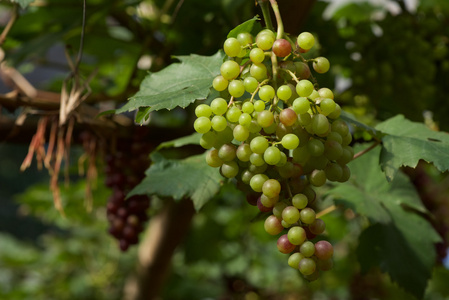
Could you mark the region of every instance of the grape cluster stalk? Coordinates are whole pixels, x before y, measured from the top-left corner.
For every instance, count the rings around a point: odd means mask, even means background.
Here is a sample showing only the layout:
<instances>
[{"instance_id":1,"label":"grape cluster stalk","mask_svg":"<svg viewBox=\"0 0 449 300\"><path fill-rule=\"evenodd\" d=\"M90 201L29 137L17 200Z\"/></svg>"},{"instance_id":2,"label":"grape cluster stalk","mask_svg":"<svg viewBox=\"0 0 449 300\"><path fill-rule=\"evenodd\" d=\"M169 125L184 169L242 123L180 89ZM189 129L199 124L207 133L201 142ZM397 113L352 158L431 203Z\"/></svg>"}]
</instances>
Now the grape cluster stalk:
<instances>
[{"instance_id":1,"label":"grape cluster stalk","mask_svg":"<svg viewBox=\"0 0 449 300\"><path fill-rule=\"evenodd\" d=\"M139 183L145 176L144 172L148 168L150 163L148 155L150 147L143 141L141 132L137 131L131 141L120 141L117 145L115 151L106 155L106 176L105 184L114 191L108 200L107 207L107 217L110 225L109 229L109 233L119 241L119 248L123 251L127 251L130 246L138 243L139 239L139 235L144 229L143 224L148 220L147 211L151 202L147 195L136 195L126 198L129 191Z\"/></svg>"},{"instance_id":2,"label":"grape cluster stalk","mask_svg":"<svg viewBox=\"0 0 449 300\"><path fill-rule=\"evenodd\" d=\"M351 146L352 136L346 123L340 119L341 108L334 100L334 93L328 88L319 88L311 69L318 73L326 73L330 67L329 61L323 56L308 60L302 56L315 45L315 38L310 32L302 32L294 41L282 33L277 35L269 29L263 29L255 37L246 31L226 40L223 47L228 59L221 65L220 74L213 81L213 88L219 92L221 97L213 99L210 104L200 104L195 108L196 119L194 123L195 130L202 134L200 145L207 150L206 161L209 166L219 169L223 177L236 179L239 186L243 183L259 196L254 203L260 211L269 214L264 223L265 231L271 235L279 235L276 246L281 253L289 254L288 265L298 270L309 281L317 279L321 271L330 270L333 265L333 246L326 240L316 241L316 236L325 232L325 222L316 216L316 192L313 188L323 186L327 181L344 182L350 178L350 170L347 165L355 156Z\"/></svg>"}]
</instances>

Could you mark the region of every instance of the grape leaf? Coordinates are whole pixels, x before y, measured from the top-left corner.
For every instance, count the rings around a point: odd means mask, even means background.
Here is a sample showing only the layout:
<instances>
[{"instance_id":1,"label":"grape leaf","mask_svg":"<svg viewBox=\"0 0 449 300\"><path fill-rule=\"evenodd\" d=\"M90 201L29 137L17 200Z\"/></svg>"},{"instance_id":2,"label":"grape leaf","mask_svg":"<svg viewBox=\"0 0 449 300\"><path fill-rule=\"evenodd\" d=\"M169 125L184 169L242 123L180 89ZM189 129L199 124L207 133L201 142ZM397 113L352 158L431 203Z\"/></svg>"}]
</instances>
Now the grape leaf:
<instances>
[{"instance_id":1,"label":"grape leaf","mask_svg":"<svg viewBox=\"0 0 449 300\"><path fill-rule=\"evenodd\" d=\"M420 159L424 160L435 165L438 170L442 172L449 170L449 134L442 132L437 132L430 129L423 124L410 121L406 119L401 114L385 121L377 125L376 129L386 134L382 139L382 151L380 157L380 164L386 176L389 181L393 180L400 167L407 166L415 168Z\"/></svg>"},{"instance_id":2,"label":"grape leaf","mask_svg":"<svg viewBox=\"0 0 449 300\"><path fill-rule=\"evenodd\" d=\"M249 20L248 20L234 28L235 29L231 30L227 36L227 38L233 37L236 38L240 33L247 32L252 33L254 34L258 32L262 29L261 25L257 22L261 19L257 16L256 16Z\"/></svg>"},{"instance_id":3,"label":"grape leaf","mask_svg":"<svg viewBox=\"0 0 449 300\"><path fill-rule=\"evenodd\" d=\"M24 9L25 8L31 3L35 1L36 0L12 0L12 2L18 3L21 7L22 8Z\"/></svg>"},{"instance_id":4,"label":"grape leaf","mask_svg":"<svg viewBox=\"0 0 449 300\"><path fill-rule=\"evenodd\" d=\"M352 175L350 180L333 188L328 192L335 197L337 203L341 203L368 217L370 221L374 224L363 232L360 238L358 251L359 259L364 272L374 266L379 266L384 272L388 272L392 279L407 291L418 297L423 295L434 264L436 255L434 245L440 238L428 221L421 216L428 213L426 209L421 202L417 193L407 176L400 172L389 184L378 163L381 148L376 148L349 163ZM358 146L356 151L360 150Z\"/></svg>"},{"instance_id":5,"label":"grape leaf","mask_svg":"<svg viewBox=\"0 0 449 300\"><path fill-rule=\"evenodd\" d=\"M192 135L186 136L173 140L161 143L156 149L156 151L164 148L168 148L175 147L175 148L180 147L187 145L199 145L202 134L198 133L193 133Z\"/></svg>"},{"instance_id":6,"label":"grape leaf","mask_svg":"<svg viewBox=\"0 0 449 300\"><path fill-rule=\"evenodd\" d=\"M220 73L220 68L223 58L223 52L218 52L212 56L203 56L195 55L175 57L182 62L172 64L161 71L147 75L141 84L140 89L125 105L117 110L116 113L126 112L148 107L149 109L140 110L147 114L154 110L158 110L165 109L170 110L178 106L185 108L197 99L204 99L208 96L213 79ZM139 120L145 119L144 114L139 114Z\"/></svg>"},{"instance_id":7,"label":"grape leaf","mask_svg":"<svg viewBox=\"0 0 449 300\"><path fill-rule=\"evenodd\" d=\"M209 167L205 161L205 154L193 156L181 160L169 159L164 158L160 153L156 152L151 155L153 163L146 172L146 176L141 183L134 188L127 196L139 194L155 194L164 197L171 197L175 200L180 200L183 198L188 197L192 199L196 210L198 210L219 192L223 178L216 169Z\"/></svg>"}]
</instances>

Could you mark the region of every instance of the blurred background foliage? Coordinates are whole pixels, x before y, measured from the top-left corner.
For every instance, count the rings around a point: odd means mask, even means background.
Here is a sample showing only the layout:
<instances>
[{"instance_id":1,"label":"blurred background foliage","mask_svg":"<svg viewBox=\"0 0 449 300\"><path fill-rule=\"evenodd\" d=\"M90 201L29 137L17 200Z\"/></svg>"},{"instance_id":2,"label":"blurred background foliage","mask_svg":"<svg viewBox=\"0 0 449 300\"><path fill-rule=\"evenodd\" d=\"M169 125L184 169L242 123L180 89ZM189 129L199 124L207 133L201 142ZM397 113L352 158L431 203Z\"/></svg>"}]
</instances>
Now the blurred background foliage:
<instances>
[{"instance_id":1,"label":"blurred background foliage","mask_svg":"<svg viewBox=\"0 0 449 300\"><path fill-rule=\"evenodd\" d=\"M297 34L302 31L310 31L318 37L319 46L314 50L331 60L331 73L316 76L322 85L335 89L339 102L360 120L371 125L399 113L411 119L445 131L449 131L449 84L449 6L446 0L422 1L417 3L398 1L304 1L313 5L300 27L288 27L299 13L293 10L283 12L287 32ZM85 209L85 180L77 175L73 166L70 186L61 185L67 215L65 219L53 208L52 195L48 188L48 177L34 166L23 174L19 172L21 162L26 155L27 146L2 143L0 149L0 299L121 299L128 278L135 269L137 252L134 248L124 254L120 253L115 242L107 233L105 203L110 192L102 183L101 175L94 193L94 206L90 212ZM335 268L313 284L304 282L297 273L286 265L285 256L277 252L275 238L266 234L260 221L254 220L258 210L246 204L243 193L227 184L218 196L195 215L189 235L174 255L170 274L161 296L165 299L412 299L376 268L362 275L356 256L358 238L368 221L349 210L337 210L323 217L327 225L327 237L335 246ZM173 55L213 55L220 47L230 29L261 12L252 1L237 0L191 1L133 0L117 1L95 0L88 3L84 53L81 70L85 75L98 68L98 73L91 85L93 92L91 101L103 104L112 101L120 103L135 92L146 73L159 70L173 61ZM63 79L69 71L62 49L67 46L74 57L79 46L82 7L79 1L38 0L26 9L22 9L3 47L9 62L20 70L37 88L59 91ZM425 299L449 299L449 271L442 265L437 265L426 292ZM6 1L0 3L0 23L5 26L13 6ZM439 174L429 167L427 173L437 182L444 182L445 174ZM153 113L161 125L172 123L163 113ZM81 152L79 149L73 155L74 166ZM278 0L280 8L292 1ZM368 138L362 133L355 133L358 139ZM438 217L448 219L448 213ZM179 126L186 126L187 118Z\"/></svg>"}]
</instances>

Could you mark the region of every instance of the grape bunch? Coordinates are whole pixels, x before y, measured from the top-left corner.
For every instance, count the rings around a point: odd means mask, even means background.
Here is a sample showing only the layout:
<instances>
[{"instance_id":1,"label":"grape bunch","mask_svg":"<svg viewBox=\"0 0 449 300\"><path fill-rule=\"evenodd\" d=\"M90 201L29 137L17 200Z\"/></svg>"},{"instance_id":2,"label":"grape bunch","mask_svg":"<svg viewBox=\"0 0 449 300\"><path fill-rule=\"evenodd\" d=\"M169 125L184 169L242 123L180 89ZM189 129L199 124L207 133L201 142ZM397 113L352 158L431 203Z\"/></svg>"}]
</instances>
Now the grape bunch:
<instances>
[{"instance_id":1,"label":"grape bunch","mask_svg":"<svg viewBox=\"0 0 449 300\"><path fill-rule=\"evenodd\" d=\"M109 233L119 241L119 246L122 251L126 251L130 245L137 244L139 234L144 229L143 224L148 219L147 212L150 200L148 196L144 195L135 195L126 199L127 193L143 179L145 170L149 167L150 162L148 157L149 147L140 139L140 135L136 134L134 138L130 141L123 141L118 143L116 151L106 156L106 168L105 172L107 177L105 184L114 191L108 200L107 207L107 217L110 224Z\"/></svg>"},{"instance_id":2,"label":"grape bunch","mask_svg":"<svg viewBox=\"0 0 449 300\"><path fill-rule=\"evenodd\" d=\"M341 108L334 100L333 92L327 88L319 88L309 64L317 74L329 71L329 62L324 56L306 60L303 55L315 45L315 37L309 32L302 32L293 43L290 38L279 38L268 28L258 33L254 40L250 33L240 33L236 38L230 37L224 43L224 50L229 58L221 65L220 74L213 81L213 88L220 92L221 97L213 99L210 104L200 104L195 108L196 119L194 123L195 130L202 134L200 145L207 150L206 161L211 167L218 168L223 177L236 179L238 184L244 184L258 195L256 205L261 212L270 213L264 224L265 231L272 235L280 235L276 244L280 252L289 254L288 265L299 270L308 281L318 278L320 270L324 271L332 268L333 245L324 240L313 242L315 236L323 233L325 229L324 221L315 216L316 194L314 187L323 186L327 181L344 182L350 178L350 171L346 164L352 160L354 153L350 145L352 137L347 124L340 119Z\"/></svg>"}]
</instances>

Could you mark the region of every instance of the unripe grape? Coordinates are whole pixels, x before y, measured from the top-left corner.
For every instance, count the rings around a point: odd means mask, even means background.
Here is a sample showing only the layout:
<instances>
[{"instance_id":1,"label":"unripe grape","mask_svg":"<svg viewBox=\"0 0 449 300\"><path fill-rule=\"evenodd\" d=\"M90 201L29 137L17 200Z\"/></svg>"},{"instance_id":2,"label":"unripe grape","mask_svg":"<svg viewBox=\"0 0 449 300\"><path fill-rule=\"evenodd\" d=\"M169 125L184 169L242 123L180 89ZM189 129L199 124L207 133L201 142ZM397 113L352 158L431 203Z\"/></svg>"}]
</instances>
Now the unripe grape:
<instances>
[{"instance_id":1,"label":"unripe grape","mask_svg":"<svg viewBox=\"0 0 449 300\"><path fill-rule=\"evenodd\" d=\"M311 156L317 157L322 155L323 154L325 149L324 145L320 140L311 138L307 144L307 148Z\"/></svg>"},{"instance_id":2,"label":"unripe grape","mask_svg":"<svg viewBox=\"0 0 449 300\"><path fill-rule=\"evenodd\" d=\"M253 103L252 103L248 101L246 102L244 102L242 106L242 112L245 113L250 114L254 111L254 107Z\"/></svg>"},{"instance_id":3,"label":"unripe grape","mask_svg":"<svg viewBox=\"0 0 449 300\"><path fill-rule=\"evenodd\" d=\"M250 72L251 76L255 78L256 80L260 82L268 78L268 71L265 65L261 63L253 63L250 68ZM236 77L232 78L233 79Z\"/></svg>"},{"instance_id":4,"label":"unripe grape","mask_svg":"<svg viewBox=\"0 0 449 300\"><path fill-rule=\"evenodd\" d=\"M240 80L233 80L229 83L228 88L228 90L231 96L235 96L233 97L238 98L240 97L244 94L245 90L245 88L243 82Z\"/></svg>"},{"instance_id":5,"label":"unripe grape","mask_svg":"<svg viewBox=\"0 0 449 300\"><path fill-rule=\"evenodd\" d=\"M243 162L247 162L250 160L250 156L252 153L249 144L245 143L243 143L237 148L236 153L236 155L239 160Z\"/></svg>"},{"instance_id":6,"label":"unripe grape","mask_svg":"<svg viewBox=\"0 0 449 300\"><path fill-rule=\"evenodd\" d=\"M314 133L318 135L322 135L329 131L330 127L330 125L328 119L322 114L317 114L312 117L312 126Z\"/></svg>"},{"instance_id":7,"label":"unripe grape","mask_svg":"<svg viewBox=\"0 0 449 300\"><path fill-rule=\"evenodd\" d=\"M321 114L327 116L333 112L336 108L336 104L333 99L328 98L324 98L320 103Z\"/></svg>"},{"instance_id":8,"label":"unripe grape","mask_svg":"<svg viewBox=\"0 0 449 300\"><path fill-rule=\"evenodd\" d=\"M275 94L275 91L273 87L269 85L265 85L260 88L258 93L261 100L266 101L266 102L270 101L274 98Z\"/></svg>"},{"instance_id":9,"label":"unripe grape","mask_svg":"<svg viewBox=\"0 0 449 300\"><path fill-rule=\"evenodd\" d=\"M265 231L269 234L272 235L276 235L282 232L284 228L282 225L280 220L274 215L270 215L265 221L264 226Z\"/></svg>"},{"instance_id":10,"label":"unripe grape","mask_svg":"<svg viewBox=\"0 0 449 300\"><path fill-rule=\"evenodd\" d=\"M334 99L334 95L332 91L328 88L323 87L325 88L320 88L318 91L318 92L320 96L320 97Z\"/></svg>"},{"instance_id":11,"label":"unripe grape","mask_svg":"<svg viewBox=\"0 0 449 300\"><path fill-rule=\"evenodd\" d=\"M212 118L211 123L212 128L217 132L220 132L224 130L227 126L227 122L226 118L220 115L217 115Z\"/></svg>"},{"instance_id":12,"label":"unripe grape","mask_svg":"<svg viewBox=\"0 0 449 300\"><path fill-rule=\"evenodd\" d=\"M302 79L307 79L310 77L311 73L309 66L305 63L301 62L295 62L296 72L296 74L297 78Z\"/></svg>"},{"instance_id":13,"label":"unripe grape","mask_svg":"<svg viewBox=\"0 0 449 300\"><path fill-rule=\"evenodd\" d=\"M237 35L237 39L240 43L242 46L246 46L246 45L254 43L253 42L253 36L248 32L242 32Z\"/></svg>"},{"instance_id":14,"label":"unripe grape","mask_svg":"<svg viewBox=\"0 0 449 300\"><path fill-rule=\"evenodd\" d=\"M274 205L278 202L279 198L279 195L275 196L276 197L271 197L271 198L264 194L263 193L260 197L260 200L262 204L266 207L268 207L272 209Z\"/></svg>"},{"instance_id":15,"label":"unripe grape","mask_svg":"<svg viewBox=\"0 0 449 300\"><path fill-rule=\"evenodd\" d=\"M303 244L306 239L306 234L305 230L301 227L297 226L292 226L288 231L288 238L291 243L295 245L299 245Z\"/></svg>"},{"instance_id":16,"label":"unripe grape","mask_svg":"<svg viewBox=\"0 0 449 300\"><path fill-rule=\"evenodd\" d=\"M298 209L302 209L306 207L308 203L308 201L307 197L303 194L297 194L293 196L292 201L293 206L294 206Z\"/></svg>"},{"instance_id":17,"label":"unripe grape","mask_svg":"<svg viewBox=\"0 0 449 300\"><path fill-rule=\"evenodd\" d=\"M251 178L250 183L251 188L256 192L262 192L262 187L266 180L267 181L269 178L264 174L256 174Z\"/></svg>"},{"instance_id":18,"label":"unripe grape","mask_svg":"<svg viewBox=\"0 0 449 300\"><path fill-rule=\"evenodd\" d=\"M253 119L252 118L251 123L249 126L250 133L256 134L259 133L262 128L261 127L258 123L257 120Z\"/></svg>"},{"instance_id":19,"label":"unripe grape","mask_svg":"<svg viewBox=\"0 0 449 300\"><path fill-rule=\"evenodd\" d=\"M342 167L343 172L342 176L339 180L339 182L345 182L349 180L351 172L350 171L349 167L346 165Z\"/></svg>"},{"instance_id":20,"label":"unripe grape","mask_svg":"<svg viewBox=\"0 0 449 300\"><path fill-rule=\"evenodd\" d=\"M252 93L257 89L259 83L258 82L254 77L248 76L250 77L246 77L243 82L245 89L247 92ZM249 103L248 101L247 103Z\"/></svg>"},{"instance_id":21,"label":"unripe grape","mask_svg":"<svg viewBox=\"0 0 449 300\"><path fill-rule=\"evenodd\" d=\"M218 154L218 150L214 149L212 149L206 153L206 161L208 165L215 168L220 167L223 163L222 159L220 158Z\"/></svg>"},{"instance_id":22,"label":"unripe grape","mask_svg":"<svg viewBox=\"0 0 449 300\"><path fill-rule=\"evenodd\" d=\"M277 167L281 167L285 165L287 163L287 159L288 159L286 154L284 152L280 152L281 157L279 161L276 165Z\"/></svg>"},{"instance_id":23,"label":"unripe grape","mask_svg":"<svg viewBox=\"0 0 449 300\"><path fill-rule=\"evenodd\" d=\"M239 55L242 48L242 46L239 41L235 38L232 38L232 37L225 40L223 48L226 54L231 57L235 57Z\"/></svg>"},{"instance_id":24,"label":"unripe grape","mask_svg":"<svg viewBox=\"0 0 449 300\"><path fill-rule=\"evenodd\" d=\"M260 112L257 117L257 121L260 126L264 128L268 127L273 124L274 120L274 116L272 112L267 110L263 110L265 111Z\"/></svg>"},{"instance_id":25,"label":"unripe grape","mask_svg":"<svg viewBox=\"0 0 449 300\"><path fill-rule=\"evenodd\" d=\"M316 269L316 264L314 260L310 258L304 257L306 258L301 259L298 265L299 271L304 275L310 275L314 273Z\"/></svg>"},{"instance_id":26,"label":"unripe grape","mask_svg":"<svg viewBox=\"0 0 449 300\"><path fill-rule=\"evenodd\" d=\"M291 150L296 149L299 145L300 142L298 137L294 134L290 133L288 134L287 134L282 138L281 143L284 148Z\"/></svg>"},{"instance_id":27,"label":"unripe grape","mask_svg":"<svg viewBox=\"0 0 449 300\"><path fill-rule=\"evenodd\" d=\"M256 153L252 153L250 156L250 161L252 165L257 166L262 166L266 164L264 158L263 159L263 154Z\"/></svg>"},{"instance_id":28,"label":"unripe grape","mask_svg":"<svg viewBox=\"0 0 449 300\"><path fill-rule=\"evenodd\" d=\"M282 219L286 222L290 224L294 224L295 223L299 220L300 216L300 213L298 209L293 206L288 206L283 210L282 215Z\"/></svg>"},{"instance_id":29,"label":"unripe grape","mask_svg":"<svg viewBox=\"0 0 449 300\"><path fill-rule=\"evenodd\" d=\"M256 112L260 112L264 110L265 110L265 102L261 100L256 100L254 104L254 108Z\"/></svg>"},{"instance_id":30,"label":"unripe grape","mask_svg":"<svg viewBox=\"0 0 449 300\"><path fill-rule=\"evenodd\" d=\"M275 216L280 219L282 219L282 213L284 209L288 206L285 202L277 202L274 206L272 211Z\"/></svg>"},{"instance_id":31,"label":"unripe grape","mask_svg":"<svg viewBox=\"0 0 449 300\"><path fill-rule=\"evenodd\" d=\"M283 85L279 87L276 93L279 99L286 101L290 99L292 95L292 91L290 87L287 85Z\"/></svg>"},{"instance_id":32,"label":"unripe grape","mask_svg":"<svg viewBox=\"0 0 449 300\"><path fill-rule=\"evenodd\" d=\"M262 136L258 136L251 140L250 144L251 150L252 152L256 153L263 154L268 147L268 142L266 138Z\"/></svg>"},{"instance_id":33,"label":"unripe grape","mask_svg":"<svg viewBox=\"0 0 449 300\"><path fill-rule=\"evenodd\" d=\"M242 172L241 177L242 182L249 185L251 178L256 174L254 174L250 171L248 170L244 170L246 171Z\"/></svg>"},{"instance_id":34,"label":"unripe grape","mask_svg":"<svg viewBox=\"0 0 449 300\"><path fill-rule=\"evenodd\" d=\"M281 190L281 186L279 182L275 179L269 179L265 181L262 187L262 190L263 194L270 198L274 198L274 197L278 196Z\"/></svg>"},{"instance_id":35,"label":"unripe grape","mask_svg":"<svg viewBox=\"0 0 449 300\"><path fill-rule=\"evenodd\" d=\"M298 36L297 41L299 47L305 50L308 50L312 48L315 42L315 38L314 37L311 33L307 32L303 32Z\"/></svg>"},{"instance_id":36,"label":"unripe grape","mask_svg":"<svg viewBox=\"0 0 449 300\"><path fill-rule=\"evenodd\" d=\"M298 82L296 86L296 91L300 97L306 97L310 96L314 88L313 84L309 80L303 79Z\"/></svg>"},{"instance_id":37,"label":"unripe grape","mask_svg":"<svg viewBox=\"0 0 449 300\"><path fill-rule=\"evenodd\" d=\"M257 47L265 51L271 49L275 40L272 35L268 34L261 34L259 33L256 38L256 41Z\"/></svg>"},{"instance_id":38,"label":"unripe grape","mask_svg":"<svg viewBox=\"0 0 449 300\"><path fill-rule=\"evenodd\" d=\"M257 201L257 206L259 210L259 211L264 212L268 212L272 209L270 207L266 207L262 204L260 196Z\"/></svg>"},{"instance_id":39,"label":"unripe grape","mask_svg":"<svg viewBox=\"0 0 449 300\"><path fill-rule=\"evenodd\" d=\"M272 48L272 50L276 56L280 57L284 57L288 56L291 52L292 50L291 45L287 40L283 39L278 39L273 43Z\"/></svg>"},{"instance_id":40,"label":"unripe grape","mask_svg":"<svg viewBox=\"0 0 449 300\"><path fill-rule=\"evenodd\" d=\"M326 173L323 171L325 170L315 170L310 174L309 179L310 183L314 186L318 187L324 185L326 182Z\"/></svg>"},{"instance_id":41,"label":"unripe grape","mask_svg":"<svg viewBox=\"0 0 449 300\"><path fill-rule=\"evenodd\" d=\"M328 118L333 119L338 119L340 117L341 113L341 109L340 105L336 103L336 105L334 111L329 114L328 117Z\"/></svg>"},{"instance_id":42,"label":"unripe grape","mask_svg":"<svg viewBox=\"0 0 449 300\"><path fill-rule=\"evenodd\" d=\"M349 133L349 129L347 125L344 121L340 120L336 120L331 124L332 131L339 133L342 137L344 137Z\"/></svg>"},{"instance_id":43,"label":"unripe grape","mask_svg":"<svg viewBox=\"0 0 449 300\"><path fill-rule=\"evenodd\" d=\"M311 224L314 222L316 218L316 214L314 210L310 208L305 208L301 210L299 215L302 222L306 224Z\"/></svg>"},{"instance_id":44,"label":"unripe grape","mask_svg":"<svg viewBox=\"0 0 449 300\"><path fill-rule=\"evenodd\" d=\"M315 221L311 224L309 225L309 229L311 233L318 235L323 233L325 230L325 224L323 220L319 219L315 219Z\"/></svg>"},{"instance_id":45,"label":"unripe grape","mask_svg":"<svg viewBox=\"0 0 449 300\"><path fill-rule=\"evenodd\" d=\"M292 252L296 247L296 245L293 245L288 239L287 233L278 238L277 244L278 250L282 253L287 254Z\"/></svg>"},{"instance_id":46,"label":"unripe grape","mask_svg":"<svg viewBox=\"0 0 449 300\"><path fill-rule=\"evenodd\" d=\"M300 253L301 253L306 257L311 257L315 252L315 248L314 244L310 241L306 241L301 245L300 249ZM305 232L304 230L304 234L305 236Z\"/></svg>"},{"instance_id":47,"label":"unripe grape","mask_svg":"<svg viewBox=\"0 0 449 300\"><path fill-rule=\"evenodd\" d=\"M318 241L315 245L315 256L320 260L327 260L333 257L333 247L328 241L322 240L323 241Z\"/></svg>"},{"instance_id":48,"label":"unripe grape","mask_svg":"<svg viewBox=\"0 0 449 300\"><path fill-rule=\"evenodd\" d=\"M213 88L218 91L224 91L228 86L228 80L226 80L223 76L219 75L220 76L215 77L213 81Z\"/></svg>"},{"instance_id":49,"label":"unripe grape","mask_svg":"<svg viewBox=\"0 0 449 300\"><path fill-rule=\"evenodd\" d=\"M230 60L228 60L223 63L220 68L221 75L222 75L224 79L229 80L227 81L237 78L240 72L240 67L238 63L234 61Z\"/></svg>"},{"instance_id":50,"label":"unripe grape","mask_svg":"<svg viewBox=\"0 0 449 300\"><path fill-rule=\"evenodd\" d=\"M202 136L200 139L200 144L203 148L208 149L214 147L217 137L216 138L216 133L212 131L209 131L202 135Z\"/></svg>"},{"instance_id":51,"label":"unripe grape","mask_svg":"<svg viewBox=\"0 0 449 300\"><path fill-rule=\"evenodd\" d=\"M343 170L341 166L337 163L329 163L324 170L326 175L327 179L331 181L338 181L342 178L343 174Z\"/></svg>"},{"instance_id":52,"label":"unripe grape","mask_svg":"<svg viewBox=\"0 0 449 300\"><path fill-rule=\"evenodd\" d=\"M263 130L267 135L271 135L276 132L277 128L277 125L275 121L274 123L274 114L273 117L273 122L268 126L263 128Z\"/></svg>"},{"instance_id":53,"label":"unripe grape","mask_svg":"<svg viewBox=\"0 0 449 300\"><path fill-rule=\"evenodd\" d=\"M296 252L289 257L288 261L288 265L293 268L297 270L298 270L299 266L299 262L305 257L301 254L302 253Z\"/></svg>"},{"instance_id":54,"label":"unripe grape","mask_svg":"<svg viewBox=\"0 0 449 300\"><path fill-rule=\"evenodd\" d=\"M234 160L236 156L236 147L232 144L228 143L230 144L225 144L221 146L218 152L218 156L224 161L226 162Z\"/></svg>"},{"instance_id":55,"label":"unripe grape","mask_svg":"<svg viewBox=\"0 0 449 300\"><path fill-rule=\"evenodd\" d=\"M196 131L203 134L208 132L211 128L211 122L209 118L207 117L200 117L196 119L194 123L194 127L195 131Z\"/></svg>"},{"instance_id":56,"label":"unripe grape","mask_svg":"<svg viewBox=\"0 0 449 300\"><path fill-rule=\"evenodd\" d=\"M239 124L239 125L236 126L233 131L233 135L235 140L242 142L248 139L250 132L248 128Z\"/></svg>"},{"instance_id":57,"label":"unripe grape","mask_svg":"<svg viewBox=\"0 0 449 300\"><path fill-rule=\"evenodd\" d=\"M224 162L222 166L220 168L220 172L224 177L228 178L232 178L236 176L238 174L239 170L238 164L234 161L227 161L229 162Z\"/></svg>"},{"instance_id":58,"label":"unripe grape","mask_svg":"<svg viewBox=\"0 0 449 300\"><path fill-rule=\"evenodd\" d=\"M318 57L314 59L313 63L313 67L316 72L321 73L325 73L329 70L330 66L330 64L327 58L323 57Z\"/></svg>"},{"instance_id":59,"label":"unripe grape","mask_svg":"<svg viewBox=\"0 0 449 300\"><path fill-rule=\"evenodd\" d=\"M282 123L278 123L276 127L276 132L275 130L276 136L276 137L278 140L282 140L282 139L285 135L293 132L293 131L292 127L288 127L286 126ZM276 125L276 121L274 124Z\"/></svg>"},{"instance_id":60,"label":"unripe grape","mask_svg":"<svg viewBox=\"0 0 449 300\"><path fill-rule=\"evenodd\" d=\"M250 52L250 60L254 63L262 63L265 57L265 54L263 50L259 48L253 48Z\"/></svg>"},{"instance_id":61,"label":"unripe grape","mask_svg":"<svg viewBox=\"0 0 449 300\"><path fill-rule=\"evenodd\" d=\"M212 110L209 105L205 104L199 104L195 109L195 115L198 117L210 117L211 113L212 115Z\"/></svg>"},{"instance_id":62,"label":"unripe grape","mask_svg":"<svg viewBox=\"0 0 449 300\"><path fill-rule=\"evenodd\" d=\"M305 97L300 97L298 98L297 98L293 101L292 108L297 114L303 114L307 113L310 108L310 104L309 100Z\"/></svg>"},{"instance_id":63,"label":"unripe grape","mask_svg":"<svg viewBox=\"0 0 449 300\"><path fill-rule=\"evenodd\" d=\"M248 168L252 173L257 174L264 174L267 169L268 165L265 163L261 164L257 166L251 163ZM259 154L254 154L259 156L261 155Z\"/></svg>"},{"instance_id":64,"label":"unripe grape","mask_svg":"<svg viewBox=\"0 0 449 300\"><path fill-rule=\"evenodd\" d=\"M324 155L330 160L338 160L343 154L343 148L339 142L331 140L327 140L324 145L325 146L325 150Z\"/></svg>"},{"instance_id":65,"label":"unripe grape","mask_svg":"<svg viewBox=\"0 0 449 300\"><path fill-rule=\"evenodd\" d=\"M279 161L281 157L280 151L277 147L273 146L271 146L266 149L263 156L266 163L270 165L276 165Z\"/></svg>"},{"instance_id":66,"label":"unripe grape","mask_svg":"<svg viewBox=\"0 0 449 300\"><path fill-rule=\"evenodd\" d=\"M211 108L213 113L217 115L223 115L227 110L227 105L228 105L225 99L221 98L216 98L211 102L210 106Z\"/></svg>"},{"instance_id":67,"label":"unripe grape","mask_svg":"<svg viewBox=\"0 0 449 300\"><path fill-rule=\"evenodd\" d=\"M226 119L230 122L235 123L239 121L239 117L240 117L242 113L240 109L234 106L233 106L229 108L226 113Z\"/></svg>"}]
</instances>

